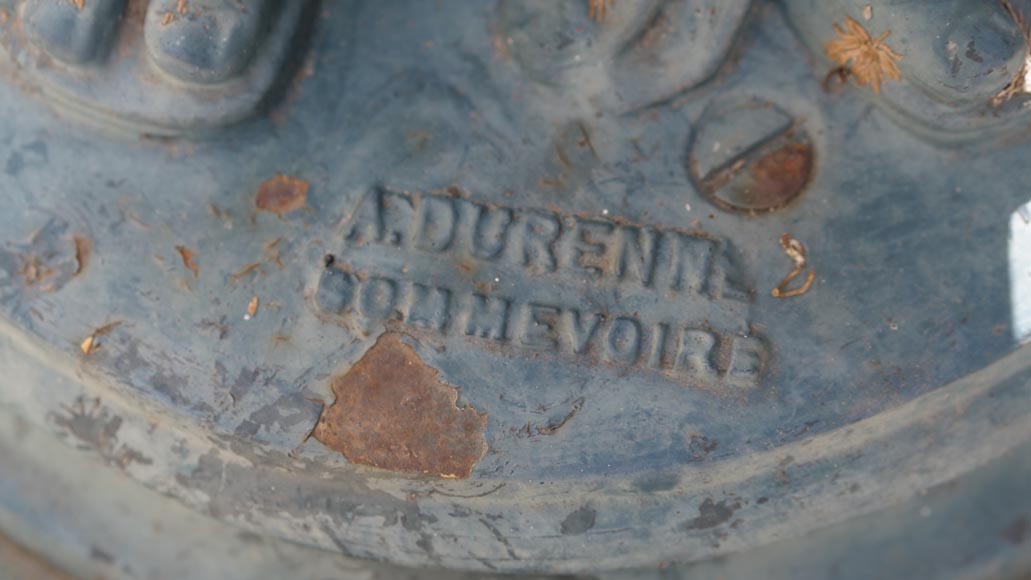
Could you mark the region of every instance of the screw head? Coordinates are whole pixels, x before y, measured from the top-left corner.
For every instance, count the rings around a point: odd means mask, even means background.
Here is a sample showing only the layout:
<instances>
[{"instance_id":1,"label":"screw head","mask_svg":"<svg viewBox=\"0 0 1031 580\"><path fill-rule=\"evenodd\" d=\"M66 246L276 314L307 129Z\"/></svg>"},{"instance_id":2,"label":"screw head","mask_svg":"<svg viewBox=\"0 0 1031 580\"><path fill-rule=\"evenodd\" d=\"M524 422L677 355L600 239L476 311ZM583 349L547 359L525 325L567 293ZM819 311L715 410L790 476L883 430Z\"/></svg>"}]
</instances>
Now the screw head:
<instances>
[{"instance_id":1,"label":"screw head","mask_svg":"<svg viewBox=\"0 0 1031 580\"><path fill-rule=\"evenodd\" d=\"M754 99L746 102L719 106L705 115L697 129L688 157L688 170L693 183L714 203L723 209L754 213L774 211L786 206L803 192L810 181L814 163L814 148L807 132L792 116L770 102Z\"/></svg>"}]
</instances>

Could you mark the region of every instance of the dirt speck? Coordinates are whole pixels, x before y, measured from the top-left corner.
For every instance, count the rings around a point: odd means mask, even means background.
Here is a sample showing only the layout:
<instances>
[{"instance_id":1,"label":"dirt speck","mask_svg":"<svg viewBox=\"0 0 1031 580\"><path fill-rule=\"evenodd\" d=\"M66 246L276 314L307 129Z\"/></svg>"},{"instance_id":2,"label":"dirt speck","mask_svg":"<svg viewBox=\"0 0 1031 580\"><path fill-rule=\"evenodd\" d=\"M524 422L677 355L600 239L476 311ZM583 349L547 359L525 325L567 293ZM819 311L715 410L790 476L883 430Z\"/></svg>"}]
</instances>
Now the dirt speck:
<instances>
[{"instance_id":1,"label":"dirt speck","mask_svg":"<svg viewBox=\"0 0 1031 580\"><path fill-rule=\"evenodd\" d=\"M710 498L706 498L698 509L698 516L685 524L685 529L690 530L700 530L712 528L722 524L729 520L735 511L741 507L740 501L728 504L726 500L722 500L717 503Z\"/></svg>"},{"instance_id":2,"label":"dirt speck","mask_svg":"<svg viewBox=\"0 0 1031 580\"><path fill-rule=\"evenodd\" d=\"M488 416L469 406L457 407L458 389L441 381L437 370L425 364L412 347L404 343L398 333L388 333L381 336L357 363L343 375L333 378L331 385L336 400L324 410L313 432L313 436L327 446L343 454L349 461L395 471L427 474L447 478L467 478L488 448L483 434Z\"/></svg>"},{"instance_id":3,"label":"dirt speck","mask_svg":"<svg viewBox=\"0 0 1031 580\"><path fill-rule=\"evenodd\" d=\"M267 211L281 216L306 207L306 203L309 186L308 182L292 177L281 174L277 175L265 181L259 187L255 202L257 209L261 211Z\"/></svg>"},{"instance_id":4,"label":"dirt speck","mask_svg":"<svg viewBox=\"0 0 1031 580\"><path fill-rule=\"evenodd\" d=\"M595 526L596 521L597 511L586 505L570 513L560 524L560 530L562 535L578 535L583 534Z\"/></svg>"}]
</instances>

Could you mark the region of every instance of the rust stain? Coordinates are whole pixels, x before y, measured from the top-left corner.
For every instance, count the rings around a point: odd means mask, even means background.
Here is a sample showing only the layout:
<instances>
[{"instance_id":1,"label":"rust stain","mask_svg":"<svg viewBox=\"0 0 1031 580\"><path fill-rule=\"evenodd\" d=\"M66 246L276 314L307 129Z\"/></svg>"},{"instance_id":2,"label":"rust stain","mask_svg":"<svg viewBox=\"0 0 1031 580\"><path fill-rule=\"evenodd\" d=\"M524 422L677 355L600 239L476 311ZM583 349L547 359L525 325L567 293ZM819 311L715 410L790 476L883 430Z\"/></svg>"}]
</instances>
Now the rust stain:
<instances>
[{"instance_id":1,"label":"rust stain","mask_svg":"<svg viewBox=\"0 0 1031 580\"><path fill-rule=\"evenodd\" d=\"M306 207L307 193L310 185L305 181L281 174L277 175L260 184L255 201L256 206L258 210L270 212L280 216Z\"/></svg>"},{"instance_id":2,"label":"rust stain","mask_svg":"<svg viewBox=\"0 0 1031 580\"><path fill-rule=\"evenodd\" d=\"M71 4L75 6L77 10L81 11L82 10L84 9L85 5L85 0L69 0Z\"/></svg>"},{"instance_id":3,"label":"rust stain","mask_svg":"<svg viewBox=\"0 0 1031 580\"><path fill-rule=\"evenodd\" d=\"M92 252L92 242L87 238L80 236L74 236L76 267L72 275L79 275L85 268L90 255Z\"/></svg>"},{"instance_id":4,"label":"rust stain","mask_svg":"<svg viewBox=\"0 0 1031 580\"><path fill-rule=\"evenodd\" d=\"M457 407L458 389L441 381L437 370L425 364L411 346L403 342L399 333L385 333L350 370L332 380L332 388L336 400L324 410L313 432L313 436L327 446L343 454L349 461L395 471L422 473L448 478L466 478L488 449L483 433L486 427L487 415L470 406Z\"/></svg>"},{"instance_id":5,"label":"rust stain","mask_svg":"<svg viewBox=\"0 0 1031 580\"><path fill-rule=\"evenodd\" d=\"M19 272L28 286L32 286L42 282L55 275L55 270L45 264L37 256L33 255L23 259L19 269Z\"/></svg>"},{"instance_id":6,"label":"rust stain","mask_svg":"<svg viewBox=\"0 0 1031 580\"><path fill-rule=\"evenodd\" d=\"M601 22L605 19L608 7L612 4L613 0L589 0L589 5L588 18Z\"/></svg>"},{"instance_id":7,"label":"rust stain","mask_svg":"<svg viewBox=\"0 0 1031 580\"><path fill-rule=\"evenodd\" d=\"M230 283L235 284L241 279L256 271L260 271L261 263L257 262L253 262L245 266L238 271L230 275Z\"/></svg>"},{"instance_id":8,"label":"rust stain","mask_svg":"<svg viewBox=\"0 0 1031 580\"><path fill-rule=\"evenodd\" d=\"M195 253L181 244L180 246L176 246L176 248L181 257L183 263L186 268L192 272L195 278L199 277L199 269L194 258L195 258Z\"/></svg>"},{"instance_id":9,"label":"rust stain","mask_svg":"<svg viewBox=\"0 0 1031 580\"><path fill-rule=\"evenodd\" d=\"M751 175L756 186L749 191L756 199L750 199L751 205L768 208L780 208L804 190L812 170L813 158L812 148L806 143L789 143L757 160L751 167Z\"/></svg>"}]
</instances>

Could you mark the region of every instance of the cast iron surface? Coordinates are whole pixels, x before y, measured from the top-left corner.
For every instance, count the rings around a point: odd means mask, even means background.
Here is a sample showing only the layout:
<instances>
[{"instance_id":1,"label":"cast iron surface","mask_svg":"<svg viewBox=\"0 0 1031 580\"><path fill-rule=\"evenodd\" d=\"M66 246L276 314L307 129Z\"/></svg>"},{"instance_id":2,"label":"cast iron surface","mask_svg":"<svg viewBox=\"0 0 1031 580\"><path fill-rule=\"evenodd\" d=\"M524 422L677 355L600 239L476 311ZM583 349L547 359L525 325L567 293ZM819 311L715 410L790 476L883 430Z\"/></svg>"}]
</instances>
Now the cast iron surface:
<instances>
[{"instance_id":1,"label":"cast iron surface","mask_svg":"<svg viewBox=\"0 0 1031 580\"><path fill-rule=\"evenodd\" d=\"M588 1L324 2L311 11L297 63L261 63L282 76L250 120L214 132L207 121L159 133L204 130L202 136L155 137L131 114L112 126L68 120L97 114L96 101L52 97L35 64L12 54L0 90L0 447L13 468L0 471L0 529L71 568L135 577L278 574L257 543L282 549L284 567L315 576L362 572L365 557L397 565L488 572L607 574L632 568L670 575L770 572L788 577L800 559L804 574L856 577L882 546L901 542L920 558L884 558L889 575L1005 575L1028 564L1031 352L1013 339L1008 235L1013 211L1028 200L1028 112L1022 94L990 104L1021 72L1026 50L1022 24L1000 5L942 5L925 12L867 3L614 1L602 21L588 18ZM822 49L849 16L898 53L901 79L884 78L879 90L835 77ZM153 545L193 533L170 533L121 552L127 531L162 513L228 553L226 558L164 559ZM805 265L787 289L813 279L807 292L781 299L770 294L794 268L783 234L805 247ZM20 3L5 2L4 43L20 41ZM78 511L107 535L95 542L64 528ZM66 86L86 69L46 70ZM132 510L101 508L114 488ZM44 501L65 494L83 503ZM194 91L169 82L162 91Z\"/></svg>"}]
</instances>

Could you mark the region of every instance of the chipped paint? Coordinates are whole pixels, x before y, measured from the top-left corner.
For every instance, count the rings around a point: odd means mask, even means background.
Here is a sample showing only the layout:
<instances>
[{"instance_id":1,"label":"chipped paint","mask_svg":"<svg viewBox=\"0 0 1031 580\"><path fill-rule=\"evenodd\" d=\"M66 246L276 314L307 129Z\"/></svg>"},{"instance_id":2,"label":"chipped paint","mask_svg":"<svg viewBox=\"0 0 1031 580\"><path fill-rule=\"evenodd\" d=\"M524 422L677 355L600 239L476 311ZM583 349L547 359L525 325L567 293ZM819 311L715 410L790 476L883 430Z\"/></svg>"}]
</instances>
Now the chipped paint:
<instances>
[{"instance_id":1,"label":"chipped paint","mask_svg":"<svg viewBox=\"0 0 1031 580\"><path fill-rule=\"evenodd\" d=\"M457 407L458 389L441 382L438 371L425 364L412 347L403 342L398 333L387 333L382 336L348 372L331 380L336 401L325 409L312 435L327 446L343 454L349 461L395 471L429 474L447 478L466 478L488 449L483 435L488 415L468 406Z\"/></svg>"}]
</instances>

